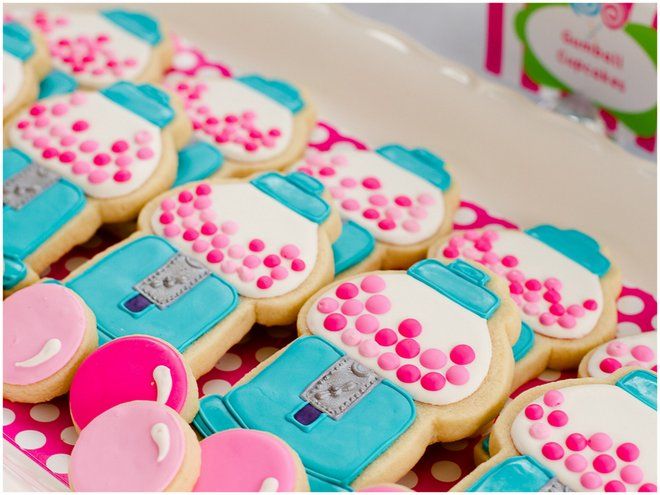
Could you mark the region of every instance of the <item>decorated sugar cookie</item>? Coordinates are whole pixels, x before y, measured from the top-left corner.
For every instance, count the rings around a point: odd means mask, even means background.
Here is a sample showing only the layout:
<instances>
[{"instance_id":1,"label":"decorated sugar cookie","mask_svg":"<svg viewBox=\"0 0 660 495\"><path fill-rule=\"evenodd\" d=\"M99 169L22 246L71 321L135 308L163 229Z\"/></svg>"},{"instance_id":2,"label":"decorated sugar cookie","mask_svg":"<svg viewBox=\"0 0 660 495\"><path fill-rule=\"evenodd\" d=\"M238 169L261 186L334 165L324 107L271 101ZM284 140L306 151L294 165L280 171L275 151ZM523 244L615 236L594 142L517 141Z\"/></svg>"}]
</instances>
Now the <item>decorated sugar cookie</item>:
<instances>
[{"instance_id":1,"label":"decorated sugar cookie","mask_svg":"<svg viewBox=\"0 0 660 495\"><path fill-rule=\"evenodd\" d=\"M177 162L176 147L188 137L189 129L183 114L178 115L167 94L150 85L137 86L127 82L118 83L99 92L81 91L63 94L60 90L67 78L60 72L48 77L44 87L48 96L17 115L8 125L7 136L12 148L3 152L4 192L3 214L5 242L5 271L3 281L3 291L13 290L29 283L40 272L74 246L86 241L104 223L133 219L147 201L168 188L174 180Z\"/></svg>"},{"instance_id":2,"label":"decorated sugar cookie","mask_svg":"<svg viewBox=\"0 0 660 495\"><path fill-rule=\"evenodd\" d=\"M200 442L202 457L201 472L193 490L197 492L280 492L309 491L309 487L304 469L297 454L285 443L274 435L261 431L238 429L231 429L210 436Z\"/></svg>"},{"instance_id":3,"label":"decorated sugar cookie","mask_svg":"<svg viewBox=\"0 0 660 495\"><path fill-rule=\"evenodd\" d=\"M453 441L470 435L497 413L507 397L513 372L512 345L520 328L520 320L503 282L460 260L447 266L435 260L425 260L404 271L375 272L346 278L317 292L303 307L298 318L299 338L246 376L224 396L210 395L202 399L194 425L204 437L235 426L266 431L286 441L298 454L306 468L312 490L325 491L359 489L400 479L420 458L428 444L438 441Z\"/></svg>"},{"instance_id":4,"label":"decorated sugar cookie","mask_svg":"<svg viewBox=\"0 0 660 495\"><path fill-rule=\"evenodd\" d=\"M97 89L107 87L119 81L144 82L160 82L164 71L170 64L174 52L168 34L156 19L147 14L117 9L106 10L98 12L69 12L39 9L27 11L12 11L10 15L42 34L47 42L50 55L56 68L74 77L82 88Z\"/></svg>"},{"instance_id":5,"label":"decorated sugar cookie","mask_svg":"<svg viewBox=\"0 0 660 495\"><path fill-rule=\"evenodd\" d=\"M621 337L601 345L590 352L583 358L578 371L580 377L605 377L624 367L641 367L657 372L657 332L644 332L636 335Z\"/></svg>"},{"instance_id":6,"label":"decorated sugar cookie","mask_svg":"<svg viewBox=\"0 0 660 495\"><path fill-rule=\"evenodd\" d=\"M7 121L22 107L32 102L37 98L39 82L50 71L50 61L44 41L36 34L30 31L24 26L16 22L3 23L3 122Z\"/></svg>"},{"instance_id":7,"label":"decorated sugar cookie","mask_svg":"<svg viewBox=\"0 0 660 495\"><path fill-rule=\"evenodd\" d=\"M255 74L233 78L191 76L172 71L166 78L165 86L183 99L185 107L194 129L195 138L218 147L225 159L221 168L215 173L215 177L245 177L254 173L281 169L290 165L301 156L307 145L307 141L315 124L315 112L313 106L299 90L287 82L269 79Z\"/></svg>"},{"instance_id":8,"label":"decorated sugar cookie","mask_svg":"<svg viewBox=\"0 0 660 495\"><path fill-rule=\"evenodd\" d=\"M652 372L636 370L620 370L605 378L566 380L534 388L523 393L506 406L496 423L491 436L490 447L493 457L451 489L457 491L504 491L515 492L538 491L613 491L634 492L657 491L657 376Z\"/></svg>"},{"instance_id":9,"label":"decorated sugar cookie","mask_svg":"<svg viewBox=\"0 0 660 495\"><path fill-rule=\"evenodd\" d=\"M367 230L374 238L376 246L367 256L374 268L402 269L422 258L432 243L450 231L454 214L459 204L458 187L448 171L445 161L425 149L408 149L398 145L389 145L373 150L333 150L322 153L311 149L303 160L294 166L295 170L308 174L323 183L336 203L342 218L351 221Z\"/></svg>"},{"instance_id":10,"label":"decorated sugar cookie","mask_svg":"<svg viewBox=\"0 0 660 495\"><path fill-rule=\"evenodd\" d=\"M142 401L138 400L118 405L104 412L89 423L80 433L72 452L69 469L69 481L73 491L124 491L143 492L166 491L191 491L200 473L201 457L200 446L192 429L173 409L155 401Z\"/></svg>"},{"instance_id":11,"label":"decorated sugar cookie","mask_svg":"<svg viewBox=\"0 0 660 495\"><path fill-rule=\"evenodd\" d=\"M44 402L67 392L74 374L83 360L96 348L98 340L94 316L74 292L58 284L42 283L24 289L10 296L3 304L3 397L11 401L33 403Z\"/></svg>"},{"instance_id":12,"label":"decorated sugar cookie","mask_svg":"<svg viewBox=\"0 0 660 495\"><path fill-rule=\"evenodd\" d=\"M85 428L93 419L107 410L119 404L136 400L152 400L170 407L180 414L187 422L191 422L198 409L198 389L191 372L179 352L166 342L146 335L137 335L116 339L103 345L85 359L74 376L69 395L69 405L74 426L79 430Z\"/></svg>"},{"instance_id":13,"label":"decorated sugar cookie","mask_svg":"<svg viewBox=\"0 0 660 495\"><path fill-rule=\"evenodd\" d=\"M596 346L614 337L616 326L616 300L621 288L619 270L608 258L594 239L577 230L564 230L548 225L541 225L525 231L497 229L458 231L429 249L429 256L449 260L464 258L483 265L506 280L512 297L521 311L522 320L535 332L533 345L525 357L517 363L514 384L515 388L540 373L547 367L560 370L576 368L584 355Z\"/></svg>"},{"instance_id":14,"label":"decorated sugar cookie","mask_svg":"<svg viewBox=\"0 0 660 495\"><path fill-rule=\"evenodd\" d=\"M103 252L71 273L64 283L85 301L96 315L101 343L125 336L143 334L164 340L183 354L195 377L199 377L213 367L219 358L248 332L255 322L265 325L281 325L293 323L299 309L311 294L333 279L334 269L331 244L341 231L339 217L321 197L322 188L318 182L302 174L268 173L249 180L209 181L187 184L167 192L151 201L140 214L137 233Z\"/></svg>"}]
</instances>

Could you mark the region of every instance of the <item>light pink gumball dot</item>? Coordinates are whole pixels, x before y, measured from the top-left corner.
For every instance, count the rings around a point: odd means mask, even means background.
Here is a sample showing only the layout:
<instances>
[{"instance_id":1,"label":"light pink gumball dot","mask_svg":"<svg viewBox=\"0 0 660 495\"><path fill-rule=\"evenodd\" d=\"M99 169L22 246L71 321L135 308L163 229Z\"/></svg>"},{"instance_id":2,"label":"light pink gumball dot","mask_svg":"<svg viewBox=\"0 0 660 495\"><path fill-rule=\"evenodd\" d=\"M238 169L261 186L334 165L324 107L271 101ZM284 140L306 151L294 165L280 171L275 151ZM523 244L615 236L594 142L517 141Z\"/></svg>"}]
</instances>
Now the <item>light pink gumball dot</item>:
<instances>
[{"instance_id":1,"label":"light pink gumball dot","mask_svg":"<svg viewBox=\"0 0 660 495\"><path fill-rule=\"evenodd\" d=\"M384 370L393 370L399 367L400 363L400 358L393 353L389 352L381 355L378 359L378 365Z\"/></svg>"},{"instance_id":2,"label":"light pink gumball dot","mask_svg":"<svg viewBox=\"0 0 660 495\"><path fill-rule=\"evenodd\" d=\"M385 281L380 276L374 275L370 275L361 280L360 286L362 290L368 293L376 293L380 292L385 289Z\"/></svg>"},{"instance_id":3,"label":"light pink gumball dot","mask_svg":"<svg viewBox=\"0 0 660 495\"><path fill-rule=\"evenodd\" d=\"M454 365L447 370L445 374L447 379L451 384L456 385L463 385L469 381L469 373L466 367Z\"/></svg>"},{"instance_id":4,"label":"light pink gumball dot","mask_svg":"<svg viewBox=\"0 0 660 495\"><path fill-rule=\"evenodd\" d=\"M362 334L353 329L348 329L342 333L341 338L342 342L350 346L355 346L359 344L362 340Z\"/></svg>"}]
</instances>

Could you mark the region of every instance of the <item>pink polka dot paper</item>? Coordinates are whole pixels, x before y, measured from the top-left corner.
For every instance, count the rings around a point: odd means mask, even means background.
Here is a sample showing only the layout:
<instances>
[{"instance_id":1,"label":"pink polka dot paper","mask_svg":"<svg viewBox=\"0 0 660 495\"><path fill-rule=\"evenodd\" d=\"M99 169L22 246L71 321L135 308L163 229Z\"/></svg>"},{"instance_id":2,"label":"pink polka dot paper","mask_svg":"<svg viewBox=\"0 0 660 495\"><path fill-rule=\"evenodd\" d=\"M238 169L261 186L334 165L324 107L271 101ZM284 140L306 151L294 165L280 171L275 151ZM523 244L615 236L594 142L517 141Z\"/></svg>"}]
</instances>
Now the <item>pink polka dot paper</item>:
<instances>
[{"instance_id":1,"label":"pink polka dot paper","mask_svg":"<svg viewBox=\"0 0 660 495\"><path fill-rule=\"evenodd\" d=\"M34 462L63 482L67 483L68 460L76 437L68 411L68 402L66 396L46 404L28 405L3 401L3 434L5 439L23 452L29 462ZM291 329L257 327L220 359L215 368L198 380L200 396L215 393L223 394L246 373L296 337ZM439 444L429 447L421 460L400 482L417 491L447 491L474 468L472 450L478 439L474 438L447 444ZM652 295L638 288L625 286L618 304L619 335L626 335L655 330L657 303ZM232 74L224 65L210 60L200 51L177 38L177 53L172 70L191 75L202 72L226 78ZM86 244L76 248L55 263L42 275L61 279L81 264L117 240L102 232ZM495 225L507 228L516 228L515 224L489 212L481 206L472 202L463 201L456 217L454 229L465 230ZM365 145L356 139L342 134L330 124L321 121L313 133L310 147L320 151L326 151L336 146L358 149L367 149ZM525 390L540 384L575 377L575 372L560 372L548 370L539 377L522 386L510 396L514 397Z\"/></svg>"}]
</instances>

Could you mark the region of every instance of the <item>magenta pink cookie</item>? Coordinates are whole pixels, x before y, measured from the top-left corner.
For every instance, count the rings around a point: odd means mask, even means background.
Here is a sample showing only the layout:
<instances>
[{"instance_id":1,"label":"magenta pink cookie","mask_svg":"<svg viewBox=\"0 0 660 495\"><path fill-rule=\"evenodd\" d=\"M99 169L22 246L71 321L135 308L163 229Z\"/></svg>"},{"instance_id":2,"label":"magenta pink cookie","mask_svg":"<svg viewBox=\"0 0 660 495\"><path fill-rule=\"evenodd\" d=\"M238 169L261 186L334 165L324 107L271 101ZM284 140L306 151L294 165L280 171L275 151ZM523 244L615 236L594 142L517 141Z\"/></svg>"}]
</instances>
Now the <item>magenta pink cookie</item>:
<instances>
[{"instance_id":1,"label":"magenta pink cookie","mask_svg":"<svg viewBox=\"0 0 660 495\"><path fill-rule=\"evenodd\" d=\"M285 492L308 490L305 472L299 459L286 443L273 435L262 431L254 430L233 429L214 434L201 442L202 460L201 474L194 488L195 492L233 492L256 492L260 491Z\"/></svg>"},{"instance_id":2,"label":"magenta pink cookie","mask_svg":"<svg viewBox=\"0 0 660 495\"><path fill-rule=\"evenodd\" d=\"M72 452L69 470L69 479L72 489L80 491L191 491L199 472L201 460L199 444L192 430L173 409L153 401L133 401L116 406L99 415L82 430Z\"/></svg>"},{"instance_id":3,"label":"magenta pink cookie","mask_svg":"<svg viewBox=\"0 0 660 495\"><path fill-rule=\"evenodd\" d=\"M42 283L20 290L4 301L3 364L3 397L13 401L35 403L49 400L68 391L73 374L83 359L96 347L98 340L94 316L76 294L66 287L52 283Z\"/></svg>"},{"instance_id":4,"label":"magenta pink cookie","mask_svg":"<svg viewBox=\"0 0 660 495\"><path fill-rule=\"evenodd\" d=\"M135 400L151 400L167 405L180 414L186 421L191 422L198 409L197 386L180 353L164 341L148 336L138 335L116 339L101 346L84 361L77 372L71 385L69 402L72 419L77 428L81 429L101 413L119 404Z\"/></svg>"}]
</instances>

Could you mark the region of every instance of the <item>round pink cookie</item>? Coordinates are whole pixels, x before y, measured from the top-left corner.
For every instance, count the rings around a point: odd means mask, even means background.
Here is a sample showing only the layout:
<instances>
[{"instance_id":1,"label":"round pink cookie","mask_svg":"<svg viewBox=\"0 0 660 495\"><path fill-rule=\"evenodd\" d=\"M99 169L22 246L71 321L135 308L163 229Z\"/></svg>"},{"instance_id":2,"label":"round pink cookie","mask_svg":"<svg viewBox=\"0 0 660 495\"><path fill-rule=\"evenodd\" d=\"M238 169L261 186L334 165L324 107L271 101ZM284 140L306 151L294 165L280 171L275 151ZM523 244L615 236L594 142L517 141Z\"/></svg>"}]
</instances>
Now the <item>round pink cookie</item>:
<instances>
[{"instance_id":1,"label":"round pink cookie","mask_svg":"<svg viewBox=\"0 0 660 495\"><path fill-rule=\"evenodd\" d=\"M186 441L183 429L185 425L174 410L154 401L134 401L119 405L106 411L94 419L81 432L72 452L69 470L69 480L73 489L77 491L163 491L171 484L183 464L186 448Z\"/></svg>"},{"instance_id":2,"label":"round pink cookie","mask_svg":"<svg viewBox=\"0 0 660 495\"><path fill-rule=\"evenodd\" d=\"M15 385L27 385L36 383L53 375L65 367L75 354L83 341L88 322L84 306L71 290L61 285L50 283L40 283L16 292L4 301L3 362L4 383Z\"/></svg>"},{"instance_id":3,"label":"round pink cookie","mask_svg":"<svg viewBox=\"0 0 660 495\"><path fill-rule=\"evenodd\" d=\"M74 377L71 387L69 399L72 418L80 430L101 413L119 404L135 400L152 400L168 405L179 413L183 409L189 389L188 378L182 356L168 344L156 338L141 335L120 338L109 342L100 347L83 362Z\"/></svg>"},{"instance_id":4,"label":"round pink cookie","mask_svg":"<svg viewBox=\"0 0 660 495\"><path fill-rule=\"evenodd\" d=\"M253 492L264 491L291 492L295 489L297 467L292 452L283 441L272 435L258 430L233 429L217 433L201 441L202 463L201 473L194 488L195 492L230 492L235 491L244 492L248 491Z\"/></svg>"}]
</instances>

